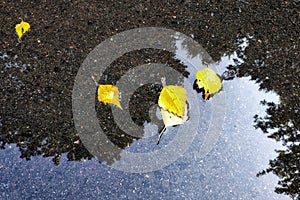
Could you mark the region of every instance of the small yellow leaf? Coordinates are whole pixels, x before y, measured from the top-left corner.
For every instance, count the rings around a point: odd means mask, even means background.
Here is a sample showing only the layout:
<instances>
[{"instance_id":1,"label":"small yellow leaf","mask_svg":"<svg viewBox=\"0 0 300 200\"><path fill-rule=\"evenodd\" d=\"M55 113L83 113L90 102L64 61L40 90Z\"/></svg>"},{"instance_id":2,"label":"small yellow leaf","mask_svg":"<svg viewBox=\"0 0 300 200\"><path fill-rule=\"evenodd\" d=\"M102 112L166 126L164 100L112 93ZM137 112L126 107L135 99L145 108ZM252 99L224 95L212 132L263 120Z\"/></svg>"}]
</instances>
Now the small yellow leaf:
<instances>
[{"instance_id":1,"label":"small yellow leaf","mask_svg":"<svg viewBox=\"0 0 300 200\"><path fill-rule=\"evenodd\" d=\"M182 118L184 116L185 110L187 106L186 101L187 100L186 95L186 91L183 87L179 86L178 86L168 85L170 86L165 86L162 90L159 97L158 103L160 107L165 110L176 115L177 116Z\"/></svg>"},{"instance_id":2,"label":"small yellow leaf","mask_svg":"<svg viewBox=\"0 0 300 200\"><path fill-rule=\"evenodd\" d=\"M207 68L197 71L196 76L196 83L199 89L204 89L204 98L207 99L208 99L210 95L215 93L219 91L222 87L222 83L220 77L210 68Z\"/></svg>"},{"instance_id":3,"label":"small yellow leaf","mask_svg":"<svg viewBox=\"0 0 300 200\"><path fill-rule=\"evenodd\" d=\"M119 94L118 87L111 85L101 85L101 83L98 87L98 101L102 102L106 104L113 104L117 106L121 109L122 109L119 99Z\"/></svg>"},{"instance_id":4,"label":"small yellow leaf","mask_svg":"<svg viewBox=\"0 0 300 200\"><path fill-rule=\"evenodd\" d=\"M20 24L16 24L15 28L18 36L20 39L23 35L23 34L27 32L30 28L30 24L26 22L25 23L22 19L22 22Z\"/></svg>"},{"instance_id":5,"label":"small yellow leaf","mask_svg":"<svg viewBox=\"0 0 300 200\"><path fill-rule=\"evenodd\" d=\"M165 125L163 129L160 133L157 142L158 145L161 137L164 132L168 126L173 126L182 124L187 121L188 118L187 103L186 91L183 87L179 86L170 85L168 86L164 86L161 92L158 100L158 104L161 108L161 113L164 124Z\"/></svg>"}]
</instances>

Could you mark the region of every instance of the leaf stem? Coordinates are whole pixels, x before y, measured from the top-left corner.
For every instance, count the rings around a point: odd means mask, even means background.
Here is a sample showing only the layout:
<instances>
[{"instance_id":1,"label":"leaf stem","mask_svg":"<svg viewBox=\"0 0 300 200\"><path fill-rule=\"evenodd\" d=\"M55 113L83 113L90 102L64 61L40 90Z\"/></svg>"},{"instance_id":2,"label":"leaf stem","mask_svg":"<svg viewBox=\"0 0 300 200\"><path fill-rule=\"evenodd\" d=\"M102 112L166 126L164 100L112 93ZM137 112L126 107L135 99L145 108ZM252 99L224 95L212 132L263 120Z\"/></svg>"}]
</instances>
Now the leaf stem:
<instances>
[{"instance_id":1,"label":"leaf stem","mask_svg":"<svg viewBox=\"0 0 300 200\"><path fill-rule=\"evenodd\" d=\"M164 126L159 135L157 141L157 145L158 145L162 136L166 129L166 126Z\"/></svg>"}]
</instances>

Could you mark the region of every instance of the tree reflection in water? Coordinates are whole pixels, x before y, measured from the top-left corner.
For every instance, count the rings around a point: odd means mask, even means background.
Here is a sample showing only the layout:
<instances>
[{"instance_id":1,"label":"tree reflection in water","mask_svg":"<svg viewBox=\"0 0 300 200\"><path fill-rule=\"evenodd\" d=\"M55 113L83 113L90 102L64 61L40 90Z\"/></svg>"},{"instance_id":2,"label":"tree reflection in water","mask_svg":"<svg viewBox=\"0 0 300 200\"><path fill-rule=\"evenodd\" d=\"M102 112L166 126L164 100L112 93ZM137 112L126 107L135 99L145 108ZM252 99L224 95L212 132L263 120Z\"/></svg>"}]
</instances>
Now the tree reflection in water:
<instances>
[{"instance_id":1,"label":"tree reflection in water","mask_svg":"<svg viewBox=\"0 0 300 200\"><path fill-rule=\"evenodd\" d=\"M279 182L280 187L276 187L275 191L279 193L284 193L289 194L298 198L300 191L299 184L300 186L300 171L299 173L300 165L300 137L299 126L300 122L299 111L299 104L289 105L282 105L281 102L278 106L272 102L265 102L265 101L261 103L268 105L267 112L268 115L264 117L255 116L256 128L262 129L269 137L282 142L285 147L285 150L277 150L278 156L274 159L269 162L270 167L267 169L260 172L258 176L271 172L279 176L281 179Z\"/></svg>"},{"instance_id":2,"label":"tree reflection in water","mask_svg":"<svg viewBox=\"0 0 300 200\"><path fill-rule=\"evenodd\" d=\"M268 91L274 91L281 96L279 105L272 102L262 101L262 104L267 106L266 112L267 116L261 116L255 115L254 120L256 124L255 127L260 129L271 138L282 143L285 149L281 150L276 150L278 156L269 162L270 167L258 173L258 176L271 172L277 175L281 179L278 183L279 186L275 188L275 192L286 194L296 199L300 197L300 121L300 78L299 55L299 48L295 41L291 40L287 41L283 44L278 42L283 35L270 35L269 39L264 41L252 39L248 49L245 53L246 57L242 56L246 62L239 66L239 76L251 75L252 80L256 80L259 84L261 89ZM264 45L259 44L263 41ZM273 59L277 57L282 59Z\"/></svg>"}]
</instances>

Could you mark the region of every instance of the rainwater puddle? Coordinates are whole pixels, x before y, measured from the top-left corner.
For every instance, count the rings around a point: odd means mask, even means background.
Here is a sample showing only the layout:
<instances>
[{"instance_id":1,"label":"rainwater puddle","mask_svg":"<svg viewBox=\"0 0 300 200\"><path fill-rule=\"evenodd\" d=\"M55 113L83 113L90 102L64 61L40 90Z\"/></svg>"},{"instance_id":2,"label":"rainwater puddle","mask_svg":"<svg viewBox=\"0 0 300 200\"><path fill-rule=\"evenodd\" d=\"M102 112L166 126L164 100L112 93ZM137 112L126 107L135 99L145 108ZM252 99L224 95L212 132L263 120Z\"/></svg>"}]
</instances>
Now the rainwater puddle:
<instances>
[{"instance_id":1,"label":"rainwater puddle","mask_svg":"<svg viewBox=\"0 0 300 200\"><path fill-rule=\"evenodd\" d=\"M191 90L197 70L207 67L206 61L211 61L204 52L200 55L196 50L186 48L185 41L178 38L176 42L177 52L174 58L179 59L189 73L189 76L184 78L182 85L186 90L191 91L188 95L190 119L183 125L168 128L164 134L159 145L156 144L159 126L151 122L144 122L144 137L134 141L125 148L110 166L95 159L76 162L69 162L67 156L63 154L59 165L54 167L50 157L33 156L29 162L19 158L20 153L15 144L8 145L6 149L0 151L0 172L1 180L0 199L15 198L33 198L37 197L50 198L57 198L67 195L72 196L76 199L97 198L105 198L132 199L141 198L150 199L167 197L171 199L222 199L287 199L283 196L273 192L278 180L279 179L271 174L257 178L256 174L261 170L266 168L269 160L276 156L274 150L282 147L254 128L253 115L265 113L265 108L259 102L263 100L279 103L279 97L275 93L260 91L258 86L247 77L241 78L234 77L231 81L223 81L223 89L209 100L204 102L201 95ZM125 171L133 171L129 166L135 166L134 160L127 153L148 156L152 154L160 158L151 163L156 170L140 173L129 173ZM229 56L224 55L220 61L215 63L211 62L210 66L220 75L225 71L227 66L235 64L234 59L238 59L235 53ZM159 108L153 106L153 112L156 118L160 121ZM114 170L125 163L129 168L124 171ZM21 68L16 64L6 64L5 68ZM7 59L7 55L2 55L1 59ZM82 191L74 195L72 191ZM16 195L13 191L20 191ZM161 151L167 149L166 153Z\"/></svg>"}]
</instances>

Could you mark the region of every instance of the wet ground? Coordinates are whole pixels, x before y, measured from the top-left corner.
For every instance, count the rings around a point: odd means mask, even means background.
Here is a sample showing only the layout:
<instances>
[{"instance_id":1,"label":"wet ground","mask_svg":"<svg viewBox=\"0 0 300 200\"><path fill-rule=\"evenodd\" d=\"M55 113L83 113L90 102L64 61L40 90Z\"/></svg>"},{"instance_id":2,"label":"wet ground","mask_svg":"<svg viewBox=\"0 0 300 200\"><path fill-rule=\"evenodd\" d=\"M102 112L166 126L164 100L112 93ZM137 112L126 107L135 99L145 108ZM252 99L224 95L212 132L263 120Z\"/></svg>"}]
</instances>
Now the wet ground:
<instances>
[{"instance_id":1,"label":"wet ground","mask_svg":"<svg viewBox=\"0 0 300 200\"><path fill-rule=\"evenodd\" d=\"M0 47L1 105L0 126L1 130L0 147L1 199L28 199L41 197L56 198L69 197L73 199L88 198L109 199L131 199L135 198L158 199L218 199L222 198L231 199L284 199L290 197L299 198L300 138L299 95L300 91L299 42L299 1L244 1L203 1L197 2L189 1L157 2L123 1L101 2L97 1L23 2L8 1L0 3ZM134 28L151 26L168 28L186 34L202 45L213 59L220 74L229 69L237 72L234 80L224 81L222 91L206 102L199 100L200 108L210 117L217 95L224 95L226 111L222 130L214 148L206 157L199 156L202 149L203 135L197 134L189 148L173 163L157 171L137 174L119 171L104 163L99 163L84 146L75 128L72 113L72 93L75 77L84 60L94 47L115 34ZM150 63L168 63L188 78L191 73L187 70L189 65L168 52L148 49L126 54L114 62L106 73L106 78L99 81L114 83L133 66ZM172 129L164 135L161 147L151 146L156 137L151 131L151 125L145 139L136 140L132 137L122 135L122 131L111 120L111 108L100 104L96 104L99 122L112 142L122 148L129 148L128 151L148 151L161 148L174 138ZM130 108L132 117L137 124L147 126L150 119L148 113L161 87L157 86L146 86L138 91L131 102ZM20 22L19 17L31 24L31 29L19 42L13 27ZM209 124L204 115L199 125L204 133ZM246 48L241 45L245 39L249 42ZM261 170L261 174L272 172L263 176L255 177ZM119 163L128 162L120 159ZM264 106L259 103L264 100ZM279 152L273 149L283 149Z\"/></svg>"}]
</instances>

